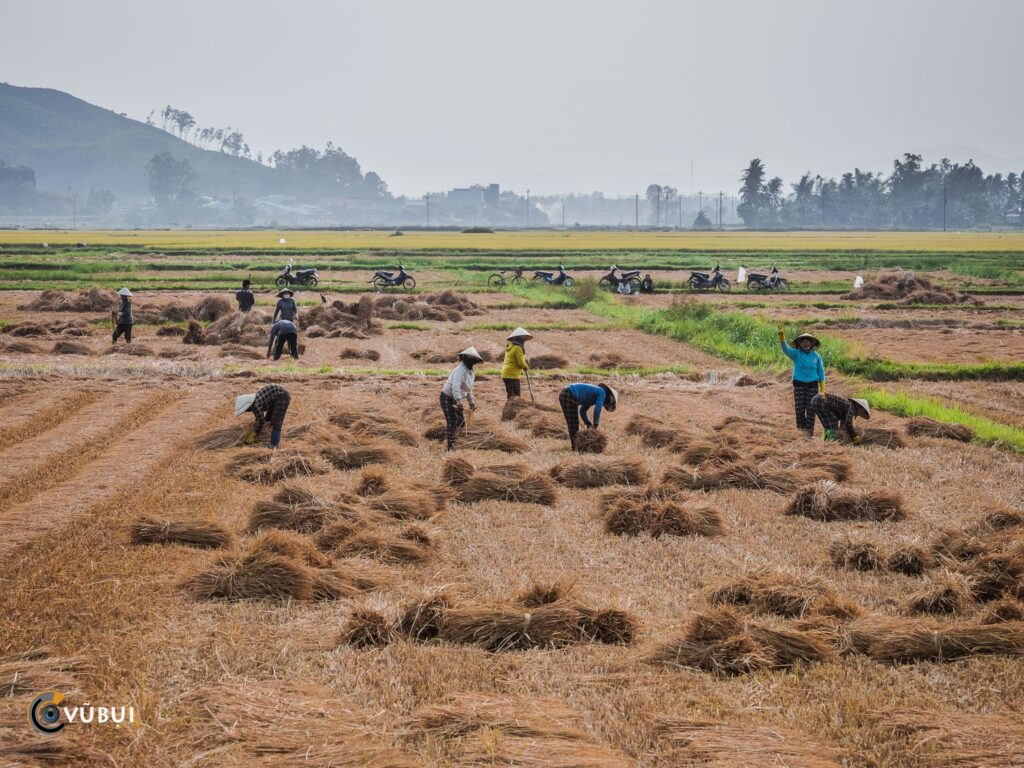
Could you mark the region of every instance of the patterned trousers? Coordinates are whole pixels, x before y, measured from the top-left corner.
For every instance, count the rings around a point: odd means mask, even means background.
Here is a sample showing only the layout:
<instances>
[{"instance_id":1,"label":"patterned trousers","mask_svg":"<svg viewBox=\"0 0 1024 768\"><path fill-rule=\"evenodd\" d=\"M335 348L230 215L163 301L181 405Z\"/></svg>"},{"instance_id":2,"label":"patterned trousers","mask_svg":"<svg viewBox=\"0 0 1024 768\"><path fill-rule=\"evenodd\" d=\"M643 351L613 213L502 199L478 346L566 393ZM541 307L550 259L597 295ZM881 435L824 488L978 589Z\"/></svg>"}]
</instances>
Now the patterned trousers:
<instances>
[{"instance_id":1,"label":"patterned trousers","mask_svg":"<svg viewBox=\"0 0 1024 768\"><path fill-rule=\"evenodd\" d=\"M813 437L815 422L815 414L811 407L811 402L818 393L819 387L818 382L803 382L793 381L794 403L797 428L804 431Z\"/></svg>"},{"instance_id":2,"label":"patterned trousers","mask_svg":"<svg viewBox=\"0 0 1024 768\"><path fill-rule=\"evenodd\" d=\"M575 449L576 438L579 432L580 426L579 410L580 404L576 397L567 389L563 389L559 395L559 403L566 421L568 431L571 445Z\"/></svg>"},{"instance_id":3,"label":"patterned trousers","mask_svg":"<svg viewBox=\"0 0 1024 768\"><path fill-rule=\"evenodd\" d=\"M521 397L521 379L512 379L504 378L502 380L504 384L506 393L508 399L515 397Z\"/></svg>"},{"instance_id":4,"label":"patterned trousers","mask_svg":"<svg viewBox=\"0 0 1024 768\"><path fill-rule=\"evenodd\" d=\"M440 395L440 405L445 417L447 433L447 446L450 450L454 444L456 433L465 426L465 420L463 407L455 402L454 398L442 392Z\"/></svg>"},{"instance_id":5,"label":"patterned trousers","mask_svg":"<svg viewBox=\"0 0 1024 768\"><path fill-rule=\"evenodd\" d=\"M837 432L840 425L840 414L833 410L827 398L817 395L811 401L812 411L816 414L821 422L824 429Z\"/></svg>"}]
</instances>

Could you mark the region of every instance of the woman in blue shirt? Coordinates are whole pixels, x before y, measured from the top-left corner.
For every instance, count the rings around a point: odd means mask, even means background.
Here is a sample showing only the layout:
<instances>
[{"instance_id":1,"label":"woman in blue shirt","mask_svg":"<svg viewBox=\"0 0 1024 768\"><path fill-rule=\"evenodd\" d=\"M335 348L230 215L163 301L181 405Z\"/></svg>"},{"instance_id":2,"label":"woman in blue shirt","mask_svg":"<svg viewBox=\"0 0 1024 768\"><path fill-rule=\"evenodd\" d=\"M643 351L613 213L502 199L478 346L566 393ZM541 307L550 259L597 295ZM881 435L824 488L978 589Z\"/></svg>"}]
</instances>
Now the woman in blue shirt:
<instances>
[{"instance_id":1,"label":"woman in blue shirt","mask_svg":"<svg viewBox=\"0 0 1024 768\"><path fill-rule=\"evenodd\" d=\"M825 394L825 374L822 357L816 350L820 345L820 341L812 335L805 333L798 336L793 340L793 347L786 343L783 325L778 325L778 335L782 351L794 362L793 377L794 402L797 428L806 432L809 436L813 437L815 421L815 414L811 407L811 401L818 393Z\"/></svg>"},{"instance_id":2,"label":"woman in blue shirt","mask_svg":"<svg viewBox=\"0 0 1024 768\"><path fill-rule=\"evenodd\" d=\"M615 411L618 398L617 392L611 387L605 384L595 385L583 383L575 383L562 388L559 397L559 402L566 420L571 445L575 451L576 445L576 438L579 432L579 424L581 419L587 427L596 429L598 427L602 410ZM587 411L593 407L593 422L588 416Z\"/></svg>"}]
</instances>

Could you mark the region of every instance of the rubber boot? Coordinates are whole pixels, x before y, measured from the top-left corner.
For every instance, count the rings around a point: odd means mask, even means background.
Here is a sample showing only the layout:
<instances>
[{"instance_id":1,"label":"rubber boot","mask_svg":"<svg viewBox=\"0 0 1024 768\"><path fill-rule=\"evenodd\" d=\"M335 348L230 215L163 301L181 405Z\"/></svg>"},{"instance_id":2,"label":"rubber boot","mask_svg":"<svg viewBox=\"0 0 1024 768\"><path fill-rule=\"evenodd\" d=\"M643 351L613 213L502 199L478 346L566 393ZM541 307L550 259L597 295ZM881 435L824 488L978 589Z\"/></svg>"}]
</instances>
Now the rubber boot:
<instances>
[{"instance_id":1,"label":"rubber boot","mask_svg":"<svg viewBox=\"0 0 1024 768\"><path fill-rule=\"evenodd\" d=\"M831 442L837 439L836 431L834 429L830 429L826 428L824 431L824 438L826 442Z\"/></svg>"}]
</instances>

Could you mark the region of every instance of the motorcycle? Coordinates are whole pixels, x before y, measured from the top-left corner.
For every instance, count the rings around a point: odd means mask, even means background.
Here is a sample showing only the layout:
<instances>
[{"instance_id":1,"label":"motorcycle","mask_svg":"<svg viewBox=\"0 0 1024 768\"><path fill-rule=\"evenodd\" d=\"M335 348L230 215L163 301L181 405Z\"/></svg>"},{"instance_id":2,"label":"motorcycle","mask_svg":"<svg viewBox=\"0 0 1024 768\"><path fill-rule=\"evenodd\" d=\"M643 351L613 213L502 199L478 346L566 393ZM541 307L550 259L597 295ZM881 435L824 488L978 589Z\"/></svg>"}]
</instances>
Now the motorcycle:
<instances>
[{"instance_id":1,"label":"motorcycle","mask_svg":"<svg viewBox=\"0 0 1024 768\"><path fill-rule=\"evenodd\" d=\"M766 275L755 273L748 273L746 285L747 290L757 291L758 290L777 290L784 291L789 289L787 281L779 275L779 271L776 265L773 265L770 275Z\"/></svg>"},{"instance_id":2,"label":"motorcycle","mask_svg":"<svg viewBox=\"0 0 1024 768\"><path fill-rule=\"evenodd\" d=\"M620 269L617 265L611 265L609 272L599 281L599 287L625 295L629 295L633 293L639 292L641 284L640 271L637 270L622 272L620 276L615 273Z\"/></svg>"},{"instance_id":3,"label":"motorcycle","mask_svg":"<svg viewBox=\"0 0 1024 768\"><path fill-rule=\"evenodd\" d=\"M316 286L319 280L316 268L299 270L292 274L292 265L290 262L277 276L275 283L278 288L295 285L304 286Z\"/></svg>"},{"instance_id":4,"label":"motorcycle","mask_svg":"<svg viewBox=\"0 0 1024 768\"><path fill-rule=\"evenodd\" d=\"M394 287L401 287L408 291L414 290L416 283L415 278L405 270L403 265L399 263L399 270L397 274L382 270L376 270L373 278L370 282L378 291Z\"/></svg>"},{"instance_id":5,"label":"motorcycle","mask_svg":"<svg viewBox=\"0 0 1024 768\"><path fill-rule=\"evenodd\" d=\"M712 276L705 272L693 271L688 281L690 290L718 290L724 292L730 290L731 286L728 280L722 272L719 265L715 266Z\"/></svg>"},{"instance_id":6,"label":"motorcycle","mask_svg":"<svg viewBox=\"0 0 1024 768\"><path fill-rule=\"evenodd\" d=\"M563 265L559 265L559 270L557 275L551 272L546 271L536 270L531 281L535 282L539 280L550 285L560 286L571 288L575 286L575 280L565 272Z\"/></svg>"}]
</instances>

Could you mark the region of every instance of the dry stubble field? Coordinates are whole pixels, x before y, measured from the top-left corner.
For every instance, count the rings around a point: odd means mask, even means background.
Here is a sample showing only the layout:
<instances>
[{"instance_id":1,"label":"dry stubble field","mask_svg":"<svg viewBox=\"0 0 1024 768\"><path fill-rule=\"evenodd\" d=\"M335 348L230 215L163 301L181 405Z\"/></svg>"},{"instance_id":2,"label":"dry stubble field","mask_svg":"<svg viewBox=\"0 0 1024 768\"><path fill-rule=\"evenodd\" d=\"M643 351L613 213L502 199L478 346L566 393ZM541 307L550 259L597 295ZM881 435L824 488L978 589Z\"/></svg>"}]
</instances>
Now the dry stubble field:
<instances>
[{"instance_id":1,"label":"dry stubble field","mask_svg":"<svg viewBox=\"0 0 1024 768\"><path fill-rule=\"evenodd\" d=\"M553 502L459 501L464 487L444 488L441 445L422 435L441 420L436 400L440 377L415 373L448 368L412 352L452 353L470 343L497 352L505 333L470 329L477 323L601 323L583 310L498 309L496 297L479 297L484 308L458 322L424 322L428 330L381 329L366 338L305 338L308 349L299 369L223 353L222 346L190 346L140 325L136 355L108 354L101 314L29 313L31 322L94 320L84 354L53 354L59 335L26 338L36 351L2 353L0 420L0 705L0 765L106 765L629 766L1021 766L1024 638L1019 533L1024 467L1019 456L974 444L904 434L904 420L878 413L871 427L894 430L904 446L821 449L790 431L789 385L784 379L753 377L683 344L629 330L539 331L528 352L567 357L571 369L612 348L640 366L682 364L693 373L612 376L624 403L601 421L609 445L601 457L571 455L565 438L533 434L532 419L558 423L550 413L499 422L504 394L499 378L487 375L477 386L481 409L474 431L511 435L513 451L462 449L455 454L477 466L522 462L530 473L580 461L607 461L655 491L647 506L675 525L659 536L618 534L630 516L605 518L602 493L625 497L627 487L575 488L557 480ZM276 578L299 599L200 599L184 585L216 562L267 544L251 529L251 514L291 482L314 494L323 518L297 535L319 549L296 555ZM314 474L283 483L248 483L230 464L245 449L203 450L195 442L209 431L233 425L231 399L270 380L285 383L294 396L287 425L314 424L320 430L286 439L282 448L300 452ZM786 513L803 483L829 474L804 472L816 453L831 457L839 489L897 494L902 516L875 499L858 508L886 519L824 521ZM142 721L133 727L71 725L56 738L33 735L23 713L32 694L51 687L66 691L73 703L135 705ZM131 525L145 515L161 522L214 521L231 536L220 549L132 542ZM398 629L397 620L414 601L441 594L450 602L436 619L438 638ZM369 442L389 450L370 468L338 469L320 449ZM580 606L623 611L617 633L578 628ZM387 415L395 440L361 435L350 414L363 411ZM548 606L515 602L522 589L558 583L572 591ZM552 406L571 371L535 377L536 400ZM382 503L357 485L370 470L381 470L392 495ZM26 320L15 308L35 297L23 292L0 299L0 320ZM921 555L922 576L892 571L896 552ZM675 442L646 430L644 415L675 427ZM335 588L309 592L310 577L334 568ZM353 530L328 541L317 526L346 519ZM714 482L718 468L747 461L747 474ZM919 384L983 392L1016 384ZM380 360L339 360L346 348L378 351ZM282 526L297 518L271 504ZM150 303L197 299L180 293Z\"/></svg>"}]
</instances>

